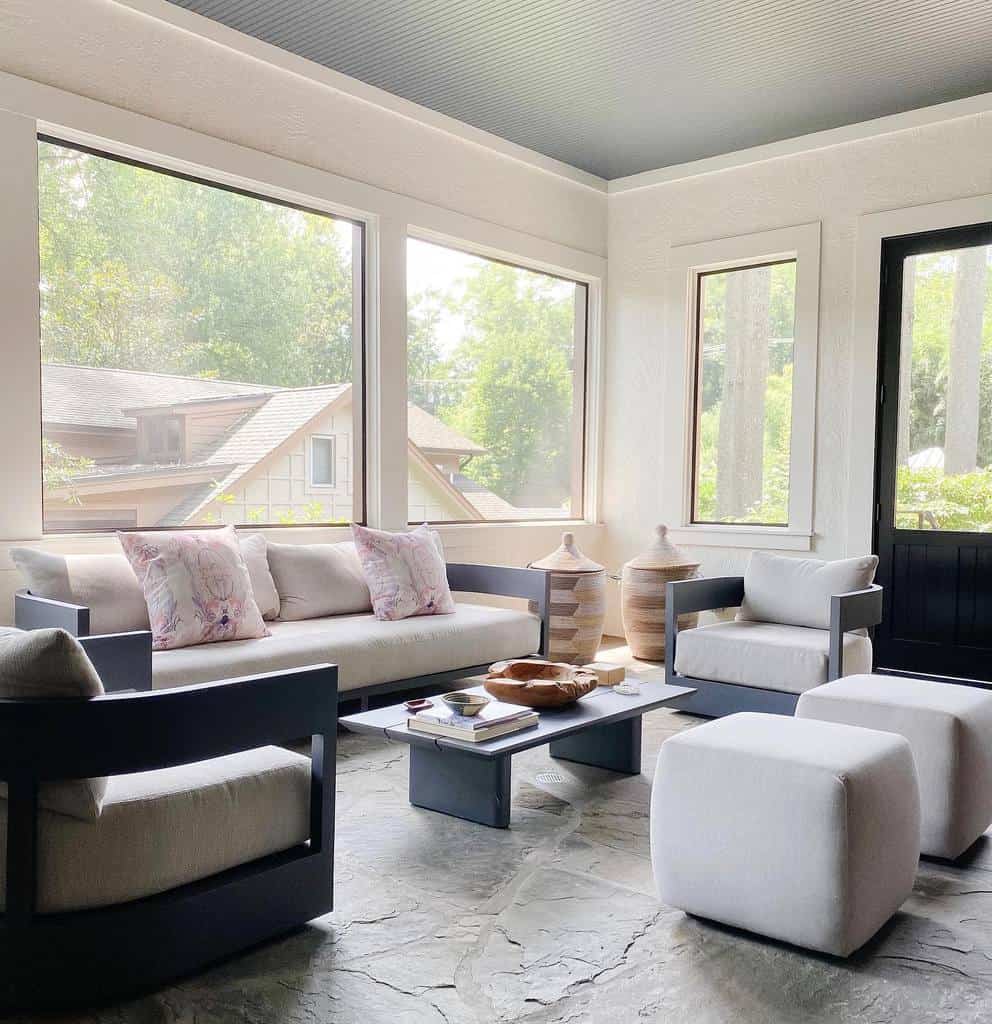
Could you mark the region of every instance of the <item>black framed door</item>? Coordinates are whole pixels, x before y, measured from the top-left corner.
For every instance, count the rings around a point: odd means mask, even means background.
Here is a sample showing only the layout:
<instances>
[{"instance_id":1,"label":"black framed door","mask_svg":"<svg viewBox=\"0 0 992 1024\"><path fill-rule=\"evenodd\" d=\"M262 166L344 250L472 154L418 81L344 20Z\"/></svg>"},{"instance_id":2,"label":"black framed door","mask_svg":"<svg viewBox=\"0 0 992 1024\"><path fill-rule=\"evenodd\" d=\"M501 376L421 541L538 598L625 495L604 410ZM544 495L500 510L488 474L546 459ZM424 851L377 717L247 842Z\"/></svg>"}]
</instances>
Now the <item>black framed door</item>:
<instances>
[{"instance_id":1,"label":"black framed door","mask_svg":"<svg viewBox=\"0 0 992 1024\"><path fill-rule=\"evenodd\" d=\"M875 634L876 668L992 681L992 283L992 222L884 240L882 248L879 368L879 415L876 451L876 550L880 558L878 580L885 589L884 619Z\"/></svg>"}]
</instances>

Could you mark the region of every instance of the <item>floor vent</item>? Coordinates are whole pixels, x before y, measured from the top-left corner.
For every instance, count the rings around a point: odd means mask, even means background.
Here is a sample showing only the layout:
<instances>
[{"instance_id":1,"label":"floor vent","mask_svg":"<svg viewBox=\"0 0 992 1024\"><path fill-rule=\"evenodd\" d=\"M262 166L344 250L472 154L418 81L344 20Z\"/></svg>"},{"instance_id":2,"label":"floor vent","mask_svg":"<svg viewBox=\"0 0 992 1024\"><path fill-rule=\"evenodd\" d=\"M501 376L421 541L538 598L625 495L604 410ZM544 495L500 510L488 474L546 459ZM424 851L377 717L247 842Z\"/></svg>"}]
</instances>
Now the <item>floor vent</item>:
<instances>
[{"instance_id":1,"label":"floor vent","mask_svg":"<svg viewBox=\"0 0 992 1024\"><path fill-rule=\"evenodd\" d=\"M558 785L562 784L567 780L561 775L552 771L539 772L535 777L535 782L542 785Z\"/></svg>"}]
</instances>

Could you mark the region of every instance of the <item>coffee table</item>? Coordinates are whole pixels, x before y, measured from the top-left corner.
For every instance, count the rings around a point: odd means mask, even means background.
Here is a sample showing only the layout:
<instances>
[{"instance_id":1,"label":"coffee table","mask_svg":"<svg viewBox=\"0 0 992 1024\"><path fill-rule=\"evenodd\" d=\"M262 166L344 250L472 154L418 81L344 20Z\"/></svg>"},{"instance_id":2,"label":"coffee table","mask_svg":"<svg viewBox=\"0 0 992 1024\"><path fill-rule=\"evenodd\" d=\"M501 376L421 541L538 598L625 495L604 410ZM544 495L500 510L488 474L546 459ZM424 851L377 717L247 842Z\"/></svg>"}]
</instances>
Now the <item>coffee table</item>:
<instances>
[{"instance_id":1,"label":"coffee table","mask_svg":"<svg viewBox=\"0 0 992 1024\"><path fill-rule=\"evenodd\" d=\"M695 691L690 688L640 680L641 693L634 696L623 696L601 687L576 703L560 709L541 709L539 725L478 744L411 731L407 727L408 714L403 703L340 718L340 724L352 732L374 734L410 744L409 797L411 804L502 829L509 825L511 755L546 744L552 757L628 774L640 774L642 714ZM485 693L480 685L467 692Z\"/></svg>"}]
</instances>

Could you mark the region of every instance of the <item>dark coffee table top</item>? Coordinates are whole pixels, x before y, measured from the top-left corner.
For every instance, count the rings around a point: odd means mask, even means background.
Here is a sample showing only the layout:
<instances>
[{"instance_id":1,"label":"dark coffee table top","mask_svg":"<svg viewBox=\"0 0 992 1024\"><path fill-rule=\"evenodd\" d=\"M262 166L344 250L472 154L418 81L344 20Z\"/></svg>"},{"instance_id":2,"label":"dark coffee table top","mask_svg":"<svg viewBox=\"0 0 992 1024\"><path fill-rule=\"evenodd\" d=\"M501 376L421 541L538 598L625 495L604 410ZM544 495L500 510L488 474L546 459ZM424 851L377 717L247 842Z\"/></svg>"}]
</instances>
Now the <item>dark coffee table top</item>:
<instances>
[{"instance_id":1,"label":"dark coffee table top","mask_svg":"<svg viewBox=\"0 0 992 1024\"><path fill-rule=\"evenodd\" d=\"M492 758L515 753L542 745L592 726L608 724L640 716L677 698L695 692L692 688L639 680L642 692L635 696L626 696L615 693L609 687L601 687L575 703L559 709L539 709L539 723L535 726L508 735L477 743L468 742L409 730L406 724L410 714L402 703L340 718L340 724L352 732L381 734L394 741L443 747L471 753L484 758ZM470 693L485 693L482 686L467 688Z\"/></svg>"}]
</instances>

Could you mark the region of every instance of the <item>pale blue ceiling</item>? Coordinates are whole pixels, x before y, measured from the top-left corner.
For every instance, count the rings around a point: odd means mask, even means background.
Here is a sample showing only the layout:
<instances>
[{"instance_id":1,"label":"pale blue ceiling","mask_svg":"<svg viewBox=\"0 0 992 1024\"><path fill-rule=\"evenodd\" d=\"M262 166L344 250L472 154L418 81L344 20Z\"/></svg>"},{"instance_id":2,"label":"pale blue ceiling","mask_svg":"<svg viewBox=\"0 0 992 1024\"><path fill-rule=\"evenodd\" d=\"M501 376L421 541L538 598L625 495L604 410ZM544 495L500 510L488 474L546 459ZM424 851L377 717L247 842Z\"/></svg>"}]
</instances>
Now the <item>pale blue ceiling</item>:
<instances>
[{"instance_id":1,"label":"pale blue ceiling","mask_svg":"<svg viewBox=\"0 0 992 1024\"><path fill-rule=\"evenodd\" d=\"M177 4L289 51L608 179L992 90L992 0L619 0L170 0Z\"/></svg>"}]
</instances>

